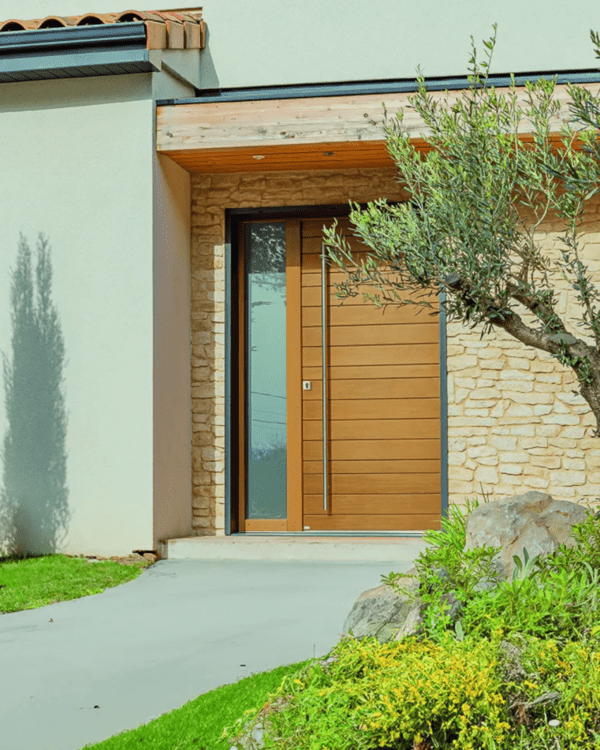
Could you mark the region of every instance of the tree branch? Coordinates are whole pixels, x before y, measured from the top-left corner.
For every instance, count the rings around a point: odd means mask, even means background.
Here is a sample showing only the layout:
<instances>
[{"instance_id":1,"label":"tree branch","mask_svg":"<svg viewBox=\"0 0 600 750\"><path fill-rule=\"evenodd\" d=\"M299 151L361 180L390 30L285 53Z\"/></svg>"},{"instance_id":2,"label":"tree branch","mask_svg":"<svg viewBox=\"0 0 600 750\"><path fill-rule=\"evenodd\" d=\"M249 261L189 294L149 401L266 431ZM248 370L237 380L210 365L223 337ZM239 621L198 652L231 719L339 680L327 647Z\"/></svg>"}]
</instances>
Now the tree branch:
<instances>
[{"instance_id":1,"label":"tree branch","mask_svg":"<svg viewBox=\"0 0 600 750\"><path fill-rule=\"evenodd\" d=\"M534 294L529 294L521 287L508 283L507 290L510 296L525 307L540 320L551 328L553 332L558 332L567 333L564 323L558 316L555 311L554 306L544 301L538 296Z\"/></svg>"},{"instance_id":2,"label":"tree branch","mask_svg":"<svg viewBox=\"0 0 600 750\"><path fill-rule=\"evenodd\" d=\"M574 337L565 330L563 324L561 331L554 333L545 333L528 326L523 320L519 314L513 311L509 311L501 318L495 318L491 323L495 326L501 328L524 344L547 352L556 357L560 357L565 354L580 359L589 358L593 353L590 347L583 341Z\"/></svg>"}]
</instances>

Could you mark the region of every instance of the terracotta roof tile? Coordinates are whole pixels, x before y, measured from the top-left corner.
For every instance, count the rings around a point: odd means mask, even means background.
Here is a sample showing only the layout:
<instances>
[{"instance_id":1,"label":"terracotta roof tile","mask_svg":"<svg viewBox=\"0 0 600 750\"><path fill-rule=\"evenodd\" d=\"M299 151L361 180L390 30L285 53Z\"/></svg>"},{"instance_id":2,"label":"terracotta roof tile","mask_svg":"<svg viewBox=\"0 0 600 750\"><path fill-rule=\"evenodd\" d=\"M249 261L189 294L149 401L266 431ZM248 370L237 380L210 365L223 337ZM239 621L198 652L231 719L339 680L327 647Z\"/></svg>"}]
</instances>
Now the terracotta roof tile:
<instances>
[{"instance_id":1,"label":"terracotta roof tile","mask_svg":"<svg viewBox=\"0 0 600 750\"><path fill-rule=\"evenodd\" d=\"M51 15L41 20L37 26L32 26L31 29L36 29L55 28L75 25L72 18L57 16L53 16ZM25 22L28 23L34 24L37 22L33 21L31 22Z\"/></svg>"},{"instance_id":2,"label":"terracotta roof tile","mask_svg":"<svg viewBox=\"0 0 600 750\"><path fill-rule=\"evenodd\" d=\"M77 16L48 16L44 18L31 20L11 19L0 22L0 33L8 33L16 31L32 31L62 27L67 28L94 25L120 23L143 22L146 28L147 49L200 49L204 47L205 37L205 26L202 20L202 8L187 8L179 10L159 11L142 11L130 10L119 13L110 13L100 14L90 13Z\"/></svg>"}]
</instances>

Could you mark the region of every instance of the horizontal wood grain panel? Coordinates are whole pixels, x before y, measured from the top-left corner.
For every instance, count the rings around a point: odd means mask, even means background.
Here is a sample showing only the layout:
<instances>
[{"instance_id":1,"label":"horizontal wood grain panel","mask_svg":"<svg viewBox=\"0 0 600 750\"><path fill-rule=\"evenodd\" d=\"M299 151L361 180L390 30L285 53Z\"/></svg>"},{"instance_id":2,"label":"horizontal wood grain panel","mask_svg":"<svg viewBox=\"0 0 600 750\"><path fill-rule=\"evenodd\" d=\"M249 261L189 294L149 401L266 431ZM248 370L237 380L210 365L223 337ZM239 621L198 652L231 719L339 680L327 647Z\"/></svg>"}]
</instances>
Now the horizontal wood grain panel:
<instances>
[{"instance_id":1,"label":"horizontal wood grain panel","mask_svg":"<svg viewBox=\"0 0 600 750\"><path fill-rule=\"evenodd\" d=\"M370 500L368 510L373 513L384 512L391 512L389 509L381 510L384 495L401 493L406 494L414 494L441 493L441 478L439 474L370 474L366 475L344 474L340 475L332 473L329 479L329 489L333 497L337 494L348 494L368 496ZM323 475L307 474L304 478L304 492L308 494L323 493ZM334 509L332 504L332 510L339 513L339 509Z\"/></svg>"},{"instance_id":2,"label":"horizontal wood grain panel","mask_svg":"<svg viewBox=\"0 0 600 750\"><path fill-rule=\"evenodd\" d=\"M271 149L275 149L281 159L279 168L339 168L352 166L372 150L377 153L379 162L394 167L387 150L383 132L384 114L381 94L343 95L257 101L211 102L157 106L156 140L158 152L168 155L176 161L191 151L195 158L187 160L187 168L202 171L214 171L207 151L226 150L226 158L234 162L240 149L247 151L249 168L265 171L273 169ZM385 105L389 112L404 111L403 124L417 148L428 147L423 141L429 134L428 128L416 111L409 106L410 92L385 94ZM560 111L554 122L555 131L559 130L563 121L570 118L568 86L558 85L555 92L560 104ZM427 94L437 101L447 98L451 106L464 93L459 91L435 91ZM527 102L527 90L520 86L517 91L518 103ZM520 128L525 136L532 131L533 125L524 118ZM594 94L599 86L585 84ZM497 93L508 91L502 86ZM295 166L297 157L301 166ZM256 161L253 156L263 157Z\"/></svg>"},{"instance_id":3,"label":"horizontal wood grain panel","mask_svg":"<svg viewBox=\"0 0 600 750\"><path fill-rule=\"evenodd\" d=\"M338 297L334 282L328 285L328 292L327 301L330 306L337 305L342 307L360 305L375 306L375 304L369 300L365 300L364 293L370 294L373 296L380 295L383 308L385 301L382 297L381 293L376 287L367 285L361 285L361 289L356 296L346 297L347 298ZM313 286L302 286L302 307L321 307L321 284ZM434 307L438 305L436 299L431 297L431 295L420 294L418 295L411 295L415 302L414 308L424 307L419 303L423 301L430 302ZM388 308L397 308L399 300L390 296ZM408 298L411 296L402 292L398 292L401 299ZM345 274L339 273L340 281L344 280ZM427 308L424 313L431 312Z\"/></svg>"},{"instance_id":4,"label":"horizontal wood grain panel","mask_svg":"<svg viewBox=\"0 0 600 750\"><path fill-rule=\"evenodd\" d=\"M331 474L377 474L414 473L422 474L427 473L440 474L440 460L428 460L414 459L412 460L367 460L345 461L329 461L329 467ZM319 461L303 461L303 474L322 474L323 462Z\"/></svg>"},{"instance_id":5,"label":"horizontal wood grain panel","mask_svg":"<svg viewBox=\"0 0 600 750\"><path fill-rule=\"evenodd\" d=\"M433 438L440 439L440 419L408 419L334 420L328 420L328 435L330 440L343 439L347 440L366 439L372 440L385 439L426 439ZM311 420L305 419L303 426L303 439L308 440L322 440L322 420Z\"/></svg>"},{"instance_id":6,"label":"horizontal wood grain panel","mask_svg":"<svg viewBox=\"0 0 600 750\"><path fill-rule=\"evenodd\" d=\"M441 495L438 490L430 494L408 493L366 496L359 494L338 494L332 493L328 498L328 511L323 511L323 494L313 494L309 493L305 495L305 513L323 516L327 516L330 512L334 514L355 515L364 516L372 514L376 515L415 514L432 514L441 515Z\"/></svg>"},{"instance_id":7,"label":"horizontal wood grain panel","mask_svg":"<svg viewBox=\"0 0 600 750\"><path fill-rule=\"evenodd\" d=\"M440 440L430 439L418 440L343 440L329 441L329 457L332 461L337 460L368 460L379 459L383 460L400 459L441 459L441 447ZM303 456L305 460L322 460L322 441L303 440Z\"/></svg>"},{"instance_id":8,"label":"horizontal wood grain panel","mask_svg":"<svg viewBox=\"0 0 600 750\"><path fill-rule=\"evenodd\" d=\"M306 271L305 266L306 256L304 256L302 266L302 287L312 287L316 286L320 288L322 284L320 266L319 260L319 270ZM331 289L334 289L336 284L340 284L348 279L348 274L343 270L336 266L326 269L326 282ZM398 280L398 271L387 271L385 273L384 278L388 279L394 282ZM368 284L363 284L358 289L359 292L369 292ZM378 269L383 275L384 269ZM317 256L307 256L311 258Z\"/></svg>"},{"instance_id":9,"label":"horizontal wood grain panel","mask_svg":"<svg viewBox=\"0 0 600 750\"><path fill-rule=\"evenodd\" d=\"M244 519L244 531L287 531L287 519Z\"/></svg>"},{"instance_id":10,"label":"horizontal wood grain panel","mask_svg":"<svg viewBox=\"0 0 600 750\"><path fill-rule=\"evenodd\" d=\"M339 346L376 345L383 344L391 346L399 344L426 343L434 343L439 341L439 326L435 323L424 323L417 325L383 326L373 325L358 325L338 326L330 329L328 337L328 344L332 347ZM302 331L302 346L311 347L321 346L322 336L322 327L304 327Z\"/></svg>"},{"instance_id":11,"label":"horizontal wood grain panel","mask_svg":"<svg viewBox=\"0 0 600 750\"><path fill-rule=\"evenodd\" d=\"M405 344L396 346L378 345L369 345L337 347L330 347L328 364L332 367L355 365L388 365L415 364L439 364L440 354L438 344ZM303 347L303 366L320 366L322 362L322 352L321 347Z\"/></svg>"},{"instance_id":12,"label":"horizontal wood grain panel","mask_svg":"<svg viewBox=\"0 0 600 750\"><path fill-rule=\"evenodd\" d=\"M379 308L369 301L364 302L360 305L349 305L336 299L327 306L327 320L330 327L354 325L414 325L435 323L439 327L439 314L432 315L430 310L421 306L407 305L403 306L391 305ZM308 327L321 327L321 311L320 307L304 307L302 311L302 325Z\"/></svg>"},{"instance_id":13,"label":"horizontal wood grain panel","mask_svg":"<svg viewBox=\"0 0 600 750\"><path fill-rule=\"evenodd\" d=\"M316 276L320 278L322 269L321 250L321 241L316 237L305 240L304 244L307 249L303 248L302 263L302 272L310 276ZM352 252L353 260L360 261L366 260L368 252L363 245L354 237L345 237ZM328 271L328 277L333 271L342 272L338 265L326 259ZM309 285L313 284L312 280Z\"/></svg>"},{"instance_id":14,"label":"horizontal wood grain panel","mask_svg":"<svg viewBox=\"0 0 600 750\"><path fill-rule=\"evenodd\" d=\"M309 219L303 220L301 228L303 249L308 238L321 238L322 236L324 227L331 228L334 223L334 218L318 218L316 219ZM336 220L337 231L345 235L351 235L354 229L348 217L338 217Z\"/></svg>"},{"instance_id":15,"label":"horizontal wood grain panel","mask_svg":"<svg viewBox=\"0 0 600 750\"><path fill-rule=\"evenodd\" d=\"M322 244L324 240L324 234L322 228L312 236L303 235L302 244L302 266L308 268L320 268L321 261L319 256L322 254ZM353 234L353 230L346 227L340 230L338 226L337 234L343 236L349 247L353 255L356 253L363 256L371 250ZM322 227L325 222L319 222ZM327 226L332 226L330 221Z\"/></svg>"},{"instance_id":16,"label":"horizontal wood grain panel","mask_svg":"<svg viewBox=\"0 0 600 750\"><path fill-rule=\"evenodd\" d=\"M379 399L428 398L434 398L439 396L439 380L435 378L414 379L407 378L403 379L363 380L336 380L328 382L330 402L336 399L346 400L375 398ZM321 380L312 380L312 390L302 391L303 401L321 400Z\"/></svg>"},{"instance_id":17,"label":"horizontal wood grain panel","mask_svg":"<svg viewBox=\"0 0 600 750\"><path fill-rule=\"evenodd\" d=\"M334 143L321 142L314 144L292 144L288 141L285 145L267 144L262 140L252 146L238 145L212 148L201 146L196 148L166 149L157 148L158 152L164 154L190 172L201 173L273 172L295 170L331 170L355 168L383 168L394 170L394 164L387 150L385 141Z\"/></svg>"},{"instance_id":18,"label":"horizontal wood grain panel","mask_svg":"<svg viewBox=\"0 0 600 750\"><path fill-rule=\"evenodd\" d=\"M328 367L328 380L366 379L411 378L440 378L440 369L438 365L434 364L421 365L417 364L409 365L362 365L339 367ZM302 374L302 380L320 380L322 367L303 367Z\"/></svg>"},{"instance_id":19,"label":"horizontal wood grain panel","mask_svg":"<svg viewBox=\"0 0 600 750\"><path fill-rule=\"evenodd\" d=\"M436 514L400 514L376 516L372 515L332 515L334 516L311 514L304 514L304 525L313 530L334 531L349 531L354 530L363 531L407 531L414 530L439 529L441 525L440 512Z\"/></svg>"},{"instance_id":20,"label":"horizontal wood grain panel","mask_svg":"<svg viewBox=\"0 0 600 750\"><path fill-rule=\"evenodd\" d=\"M334 420L387 419L440 418L440 403L439 395L435 398L369 399L343 400L329 401L329 418ZM320 420L322 416L321 400L303 402L303 420Z\"/></svg>"}]
</instances>

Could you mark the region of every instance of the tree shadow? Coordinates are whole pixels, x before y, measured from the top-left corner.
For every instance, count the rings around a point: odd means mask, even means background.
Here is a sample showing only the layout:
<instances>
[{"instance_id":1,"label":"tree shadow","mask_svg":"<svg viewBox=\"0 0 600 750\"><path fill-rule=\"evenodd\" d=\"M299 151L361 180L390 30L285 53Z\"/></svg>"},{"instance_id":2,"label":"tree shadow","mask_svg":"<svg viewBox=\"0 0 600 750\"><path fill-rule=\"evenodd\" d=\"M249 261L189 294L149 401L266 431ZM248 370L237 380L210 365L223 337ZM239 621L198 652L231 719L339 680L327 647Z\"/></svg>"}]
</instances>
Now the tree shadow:
<instances>
[{"instance_id":1,"label":"tree shadow","mask_svg":"<svg viewBox=\"0 0 600 750\"><path fill-rule=\"evenodd\" d=\"M35 554L54 553L66 537L71 514L68 503L66 438L67 422L63 384L63 369L65 362L65 348L58 313L51 299L52 273L50 246L46 237L41 233L37 240L36 266L34 272L30 247L25 237L20 235L16 266L11 275L12 356L10 360L3 352L5 403L8 424L3 443L3 486L0 492L0 546L5 554Z\"/></svg>"}]
</instances>

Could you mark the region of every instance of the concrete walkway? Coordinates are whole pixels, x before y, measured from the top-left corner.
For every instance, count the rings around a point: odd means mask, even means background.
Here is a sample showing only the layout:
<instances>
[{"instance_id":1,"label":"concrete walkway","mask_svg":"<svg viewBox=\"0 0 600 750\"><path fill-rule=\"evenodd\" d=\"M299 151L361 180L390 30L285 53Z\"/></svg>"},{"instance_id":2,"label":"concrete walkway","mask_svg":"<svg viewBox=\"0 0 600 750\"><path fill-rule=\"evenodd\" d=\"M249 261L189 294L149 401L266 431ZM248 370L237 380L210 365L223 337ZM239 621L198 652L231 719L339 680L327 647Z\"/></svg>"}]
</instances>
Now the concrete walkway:
<instances>
[{"instance_id":1,"label":"concrete walkway","mask_svg":"<svg viewBox=\"0 0 600 750\"><path fill-rule=\"evenodd\" d=\"M398 543L396 561L200 560L160 560L137 579L97 595L33 610L0 616L0 746L5 750L74 750L145 723L188 702L200 694L249 675L327 653L339 640L343 623L356 597L364 590L379 585L381 574L407 571L423 544L414 540L407 544Z\"/></svg>"}]
</instances>

